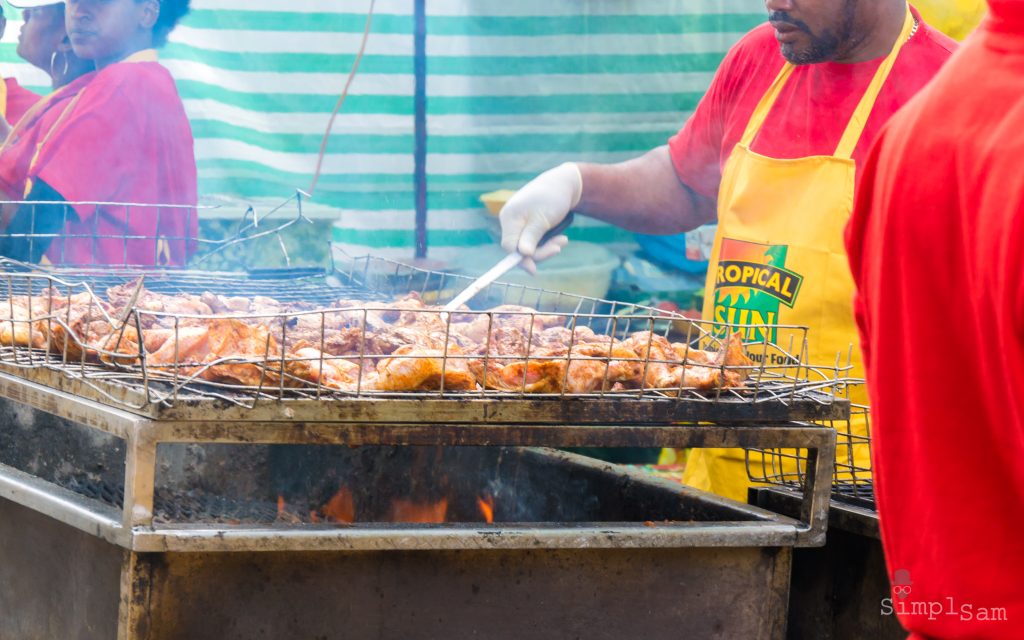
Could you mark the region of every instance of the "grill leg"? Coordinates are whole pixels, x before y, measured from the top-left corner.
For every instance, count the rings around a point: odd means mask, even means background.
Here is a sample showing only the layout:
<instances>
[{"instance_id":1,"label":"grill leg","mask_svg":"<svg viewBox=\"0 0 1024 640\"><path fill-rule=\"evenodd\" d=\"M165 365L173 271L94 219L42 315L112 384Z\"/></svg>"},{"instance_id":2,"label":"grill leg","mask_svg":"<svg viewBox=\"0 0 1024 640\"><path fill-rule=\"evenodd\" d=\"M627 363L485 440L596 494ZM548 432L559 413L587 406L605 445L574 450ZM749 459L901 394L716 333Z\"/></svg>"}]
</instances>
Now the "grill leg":
<instances>
[{"instance_id":1,"label":"grill leg","mask_svg":"<svg viewBox=\"0 0 1024 640\"><path fill-rule=\"evenodd\" d=\"M809 526L807 531L801 535L802 539L798 546L823 546L825 541L828 519L828 514L836 448L836 435L834 431L829 431L822 436L816 447L808 448L807 471L803 487L803 497L800 509L800 519Z\"/></svg>"},{"instance_id":2,"label":"grill leg","mask_svg":"<svg viewBox=\"0 0 1024 640\"><path fill-rule=\"evenodd\" d=\"M122 561L118 631L117 640L144 640L149 637L150 619L150 602L152 582L152 564L139 554L126 550Z\"/></svg>"}]
</instances>

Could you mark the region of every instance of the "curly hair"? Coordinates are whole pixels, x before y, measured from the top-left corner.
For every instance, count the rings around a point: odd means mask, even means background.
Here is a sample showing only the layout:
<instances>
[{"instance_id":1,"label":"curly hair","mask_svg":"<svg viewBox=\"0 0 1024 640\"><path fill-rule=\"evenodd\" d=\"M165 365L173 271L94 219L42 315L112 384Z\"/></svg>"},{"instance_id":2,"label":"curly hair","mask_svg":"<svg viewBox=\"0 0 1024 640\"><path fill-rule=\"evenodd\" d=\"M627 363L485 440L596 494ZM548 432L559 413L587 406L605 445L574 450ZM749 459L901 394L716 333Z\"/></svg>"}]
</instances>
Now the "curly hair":
<instances>
[{"instance_id":1,"label":"curly hair","mask_svg":"<svg viewBox=\"0 0 1024 640\"><path fill-rule=\"evenodd\" d=\"M184 16L188 14L190 7L190 0L159 0L160 10L160 14L153 30L153 44L157 47L161 47L166 44L169 35Z\"/></svg>"}]
</instances>

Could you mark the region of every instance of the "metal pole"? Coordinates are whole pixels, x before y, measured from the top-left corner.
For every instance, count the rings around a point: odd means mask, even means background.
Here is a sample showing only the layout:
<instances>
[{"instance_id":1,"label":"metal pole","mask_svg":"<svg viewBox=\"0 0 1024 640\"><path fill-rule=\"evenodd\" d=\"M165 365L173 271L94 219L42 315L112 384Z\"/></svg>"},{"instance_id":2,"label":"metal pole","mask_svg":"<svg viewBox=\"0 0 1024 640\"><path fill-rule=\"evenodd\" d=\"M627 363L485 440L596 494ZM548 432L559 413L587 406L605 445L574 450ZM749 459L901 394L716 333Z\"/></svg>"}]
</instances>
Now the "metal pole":
<instances>
[{"instance_id":1,"label":"metal pole","mask_svg":"<svg viewBox=\"0 0 1024 640\"><path fill-rule=\"evenodd\" d=\"M415 167L414 171L415 191L415 206L416 258L425 258L427 254L427 177L426 173L427 151L426 82L426 27L425 0L414 0L415 7L414 11L415 31L414 37L415 113Z\"/></svg>"}]
</instances>

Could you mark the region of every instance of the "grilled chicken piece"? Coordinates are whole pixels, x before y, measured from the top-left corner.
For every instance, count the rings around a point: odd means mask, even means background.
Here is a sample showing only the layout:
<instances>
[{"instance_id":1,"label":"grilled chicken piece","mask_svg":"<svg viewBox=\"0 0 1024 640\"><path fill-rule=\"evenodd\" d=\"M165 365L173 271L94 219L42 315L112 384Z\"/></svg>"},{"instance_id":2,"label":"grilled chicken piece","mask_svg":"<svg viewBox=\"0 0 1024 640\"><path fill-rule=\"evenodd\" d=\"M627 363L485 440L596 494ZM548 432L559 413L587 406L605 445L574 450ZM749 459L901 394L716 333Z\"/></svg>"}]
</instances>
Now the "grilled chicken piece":
<instances>
[{"instance_id":1,"label":"grilled chicken piece","mask_svg":"<svg viewBox=\"0 0 1024 640\"><path fill-rule=\"evenodd\" d=\"M558 326L547 328L533 336L533 346L543 348L567 347L570 343L574 345L585 344L601 344L608 345L614 341L610 336L597 334L588 326L579 325L572 330L566 327Z\"/></svg>"},{"instance_id":2,"label":"grilled chicken piece","mask_svg":"<svg viewBox=\"0 0 1024 640\"><path fill-rule=\"evenodd\" d=\"M644 388L664 390L732 388L741 387L748 376L748 370L733 368L751 366L752 362L746 355L739 332L723 341L721 349L714 353L686 348L686 344L671 344L662 336L647 332L635 333L624 342L638 352L644 361L643 365L646 372L643 381Z\"/></svg>"},{"instance_id":3,"label":"grilled chicken piece","mask_svg":"<svg viewBox=\"0 0 1024 640\"><path fill-rule=\"evenodd\" d=\"M213 315L213 310L202 301L201 297L189 294L161 294L142 288L131 307L139 311L139 322L144 330L158 326L172 327L175 319L160 314L203 316ZM112 311L112 315L121 317L134 296L138 279L124 284L109 288L107 294ZM203 318L178 318L178 325L196 325L202 322Z\"/></svg>"},{"instance_id":4,"label":"grilled chicken piece","mask_svg":"<svg viewBox=\"0 0 1024 640\"><path fill-rule=\"evenodd\" d=\"M454 317L451 326L451 331L460 335L477 344L483 344L487 341L488 329L492 332L498 328L516 329L526 335L538 335L547 329L564 323L564 318L548 314L542 314L531 308L514 305L502 305L482 313L458 315L459 320L469 319L468 321L456 322Z\"/></svg>"},{"instance_id":5,"label":"grilled chicken piece","mask_svg":"<svg viewBox=\"0 0 1024 640\"><path fill-rule=\"evenodd\" d=\"M572 348L572 358L568 363L568 373L566 377L565 390L570 393L589 393L601 390L607 390L616 384L640 378L643 371L639 356L633 349L621 344L584 344Z\"/></svg>"},{"instance_id":6,"label":"grilled chicken piece","mask_svg":"<svg viewBox=\"0 0 1024 640\"><path fill-rule=\"evenodd\" d=\"M718 352L699 350L685 343L672 343L671 345L676 357L679 361L697 364L709 364L713 362Z\"/></svg>"},{"instance_id":7,"label":"grilled chicken piece","mask_svg":"<svg viewBox=\"0 0 1024 640\"><path fill-rule=\"evenodd\" d=\"M563 377L564 367L554 360L521 360L505 364L496 359L491 359L486 362L482 359L470 360L468 366L477 382L488 389L511 392L534 393L556 393L561 389Z\"/></svg>"},{"instance_id":8,"label":"grilled chicken piece","mask_svg":"<svg viewBox=\"0 0 1024 640\"><path fill-rule=\"evenodd\" d=\"M621 344L582 344L573 347L571 351L565 348L542 349L532 352L528 361L521 360L505 364L501 358L488 359L486 366L482 359L470 361L469 366L479 383L496 390L531 393L588 393L610 389L616 384L638 379L642 373L642 363L635 351Z\"/></svg>"},{"instance_id":9,"label":"grilled chicken piece","mask_svg":"<svg viewBox=\"0 0 1024 640\"><path fill-rule=\"evenodd\" d=\"M233 313L237 314L248 313L251 311L251 303L250 299L243 297L228 297L208 292L204 292L199 298L200 302L207 305L213 313L220 314L229 314Z\"/></svg>"},{"instance_id":10,"label":"grilled chicken piece","mask_svg":"<svg viewBox=\"0 0 1024 640\"><path fill-rule=\"evenodd\" d=\"M134 326L129 322L123 329L113 332L105 341L103 351L100 355L100 360L108 364L120 364L127 365L138 364L140 354L138 334ZM156 353L176 332L172 329L149 329L143 331L143 347L146 354ZM195 327L179 328L181 332L196 331Z\"/></svg>"},{"instance_id":11,"label":"grilled chicken piece","mask_svg":"<svg viewBox=\"0 0 1024 640\"><path fill-rule=\"evenodd\" d=\"M729 336L710 363L714 366L738 367L728 371L737 378L735 386L742 386L743 382L749 378L751 369L744 369L739 367L754 367L755 363L747 355L742 340L740 331Z\"/></svg>"},{"instance_id":12,"label":"grilled chicken piece","mask_svg":"<svg viewBox=\"0 0 1024 640\"><path fill-rule=\"evenodd\" d=\"M189 327L180 327L170 335L160 336L163 341L159 348L147 357L147 364L155 369L188 377L195 375L207 381L252 386L267 385L280 378L275 373L280 371L281 352L277 342L265 326L252 326L235 319L216 318L209 320L205 326Z\"/></svg>"},{"instance_id":13,"label":"grilled chicken piece","mask_svg":"<svg viewBox=\"0 0 1024 640\"><path fill-rule=\"evenodd\" d=\"M60 309L67 307L67 296L53 297L51 292L36 296L19 296L0 302L0 346L45 348L48 340L47 326L49 318Z\"/></svg>"},{"instance_id":14,"label":"grilled chicken piece","mask_svg":"<svg viewBox=\"0 0 1024 640\"><path fill-rule=\"evenodd\" d=\"M348 360L333 357L310 346L303 346L291 352L285 366L285 370L288 375L329 388L350 391L373 389L376 383L376 374L364 374L360 381L360 366Z\"/></svg>"},{"instance_id":15,"label":"grilled chicken piece","mask_svg":"<svg viewBox=\"0 0 1024 640\"><path fill-rule=\"evenodd\" d=\"M211 366L201 374L207 380L249 386L259 386L267 383L266 375L267 371L281 370L281 351L276 340L271 336L268 328L264 326L252 326L237 320L229 319L216 319L209 322L209 343L210 355L206 358L207 363L223 360L240 360L240 362L227 362Z\"/></svg>"},{"instance_id":16,"label":"grilled chicken piece","mask_svg":"<svg viewBox=\"0 0 1024 640\"><path fill-rule=\"evenodd\" d=\"M391 356L380 361L377 365L377 389L384 391L406 391L439 390L442 385L446 391L463 391L476 389L476 380L469 370L464 359L450 357L458 354L450 348L447 359L443 350L425 348L412 345L406 345L396 350Z\"/></svg>"},{"instance_id":17,"label":"grilled chicken piece","mask_svg":"<svg viewBox=\"0 0 1024 640\"><path fill-rule=\"evenodd\" d=\"M160 334L154 334L154 344L160 343L156 350L148 355L147 363L152 366L183 364L187 363L196 364L202 363L210 354L209 337L209 327L197 326L195 327L182 327L177 330L160 330Z\"/></svg>"},{"instance_id":18,"label":"grilled chicken piece","mask_svg":"<svg viewBox=\"0 0 1024 640\"><path fill-rule=\"evenodd\" d=\"M521 328L513 326L497 326L491 333L490 340L476 345L472 352L479 355L487 354L491 356L510 356L523 359L529 351L529 337Z\"/></svg>"},{"instance_id":19,"label":"grilled chicken piece","mask_svg":"<svg viewBox=\"0 0 1024 640\"><path fill-rule=\"evenodd\" d=\"M641 373L635 382L644 388L651 389L670 388L679 384L673 384L678 378L673 369L679 366L677 355L671 344L665 337L648 331L634 333L622 343L636 352L641 361Z\"/></svg>"},{"instance_id":20,"label":"grilled chicken piece","mask_svg":"<svg viewBox=\"0 0 1024 640\"><path fill-rule=\"evenodd\" d=\"M71 361L95 361L106 348L111 336L115 331L112 306L103 301L96 299L90 291L84 291L70 296L51 288L34 297L20 296L0 303L0 345L42 348L48 348L51 353Z\"/></svg>"},{"instance_id":21,"label":"grilled chicken piece","mask_svg":"<svg viewBox=\"0 0 1024 640\"><path fill-rule=\"evenodd\" d=\"M353 309L346 314L346 326L361 328L365 320L367 331L375 333L398 327L415 329L425 333L444 332L446 323L442 318L440 308L426 306L416 293L412 293L392 303L368 302L339 301L343 308Z\"/></svg>"},{"instance_id":22,"label":"grilled chicken piece","mask_svg":"<svg viewBox=\"0 0 1024 640\"><path fill-rule=\"evenodd\" d=\"M48 321L37 323L38 327L47 331L52 352L62 354L67 361L95 361L106 351L112 338L120 338L130 328L126 325L114 326L116 311L108 303L95 299L88 291L70 297L67 307L53 313L52 318ZM137 348L133 354L138 355Z\"/></svg>"}]
</instances>

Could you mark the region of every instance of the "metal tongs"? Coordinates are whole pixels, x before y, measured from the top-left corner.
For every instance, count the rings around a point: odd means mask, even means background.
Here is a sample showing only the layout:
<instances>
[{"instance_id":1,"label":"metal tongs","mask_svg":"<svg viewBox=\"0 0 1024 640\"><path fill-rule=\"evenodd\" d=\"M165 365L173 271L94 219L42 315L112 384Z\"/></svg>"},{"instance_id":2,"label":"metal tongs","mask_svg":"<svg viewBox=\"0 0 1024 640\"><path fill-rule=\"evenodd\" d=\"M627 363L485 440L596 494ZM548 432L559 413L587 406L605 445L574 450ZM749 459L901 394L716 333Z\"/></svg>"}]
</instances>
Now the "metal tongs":
<instances>
[{"instance_id":1,"label":"metal tongs","mask_svg":"<svg viewBox=\"0 0 1024 640\"><path fill-rule=\"evenodd\" d=\"M447 304L442 308L446 312L452 312L457 310L477 295L485 288L522 263L524 256L517 251L511 253L500 261L496 265L479 277ZM542 247L553 238L563 233L572 223L574 219L574 214L570 212L563 221L544 235L537 246Z\"/></svg>"}]
</instances>

